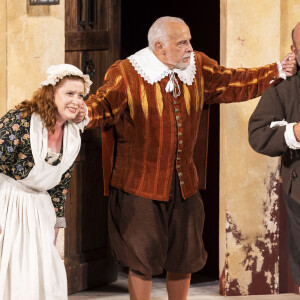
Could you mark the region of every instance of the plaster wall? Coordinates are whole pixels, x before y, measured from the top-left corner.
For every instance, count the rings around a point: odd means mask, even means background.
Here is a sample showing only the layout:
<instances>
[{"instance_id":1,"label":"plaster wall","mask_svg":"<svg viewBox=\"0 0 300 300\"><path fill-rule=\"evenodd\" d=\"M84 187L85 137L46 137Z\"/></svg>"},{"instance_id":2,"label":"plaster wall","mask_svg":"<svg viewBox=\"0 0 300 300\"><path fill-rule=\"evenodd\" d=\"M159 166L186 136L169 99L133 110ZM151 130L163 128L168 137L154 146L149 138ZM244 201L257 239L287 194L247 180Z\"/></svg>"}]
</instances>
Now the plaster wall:
<instances>
[{"instance_id":1,"label":"plaster wall","mask_svg":"<svg viewBox=\"0 0 300 300\"><path fill-rule=\"evenodd\" d=\"M291 34L292 29L293 29L297 22L300 22L300 1L294 0L281 0L281 40L280 47L281 57L283 57L287 51L291 51L290 47L292 43Z\"/></svg>"},{"instance_id":2,"label":"plaster wall","mask_svg":"<svg viewBox=\"0 0 300 300\"><path fill-rule=\"evenodd\" d=\"M220 265L221 293L227 295L240 295L278 293L279 289L278 256L279 252L278 245L279 236L278 219L278 205L279 159L265 156L255 153L248 144L248 119L258 103L258 98L244 103L221 105L220 112L220 238ZM221 0L221 64L228 67L238 67L242 66L253 67L263 65L280 60L287 53L291 42L290 33L299 18L300 5L298 0Z\"/></svg>"},{"instance_id":3,"label":"plaster wall","mask_svg":"<svg viewBox=\"0 0 300 300\"><path fill-rule=\"evenodd\" d=\"M6 103L6 109L10 109L22 100L30 98L32 94L38 87L39 83L45 79L45 73L48 66L54 64L63 63L65 55L64 26L64 0L59 5L49 6L30 6L27 0L10 0L6 2L6 10L1 12L6 18L6 71L6 100L1 97L1 103Z\"/></svg>"},{"instance_id":4,"label":"plaster wall","mask_svg":"<svg viewBox=\"0 0 300 300\"><path fill-rule=\"evenodd\" d=\"M6 29L7 21L6 14L7 8L6 3L7 5L7 0L0 0L0 8L1 6L0 13L0 91L1 89L0 98L0 114L1 116L6 112L7 108L6 109L7 89L7 82L6 78L7 74L6 66L7 54L6 56L7 46L7 40L6 36L7 28Z\"/></svg>"}]
</instances>

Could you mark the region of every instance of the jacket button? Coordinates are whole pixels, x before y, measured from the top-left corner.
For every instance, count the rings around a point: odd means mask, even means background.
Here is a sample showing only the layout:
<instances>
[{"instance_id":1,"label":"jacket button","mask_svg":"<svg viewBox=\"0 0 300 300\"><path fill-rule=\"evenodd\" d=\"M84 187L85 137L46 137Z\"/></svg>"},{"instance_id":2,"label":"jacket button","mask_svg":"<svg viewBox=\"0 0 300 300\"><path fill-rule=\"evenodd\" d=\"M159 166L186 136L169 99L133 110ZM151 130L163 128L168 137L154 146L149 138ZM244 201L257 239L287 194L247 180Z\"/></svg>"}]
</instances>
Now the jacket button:
<instances>
[{"instance_id":1,"label":"jacket button","mask_svg":"<svg viewBox=\"0 0 300 300\"><path fill-rule=\"evenodd\" d=\"M294 169L290 171L290 179L293 180L296 178L297 178L297 174L296 169L295 171Z\"/></svg>"}]
</instances>

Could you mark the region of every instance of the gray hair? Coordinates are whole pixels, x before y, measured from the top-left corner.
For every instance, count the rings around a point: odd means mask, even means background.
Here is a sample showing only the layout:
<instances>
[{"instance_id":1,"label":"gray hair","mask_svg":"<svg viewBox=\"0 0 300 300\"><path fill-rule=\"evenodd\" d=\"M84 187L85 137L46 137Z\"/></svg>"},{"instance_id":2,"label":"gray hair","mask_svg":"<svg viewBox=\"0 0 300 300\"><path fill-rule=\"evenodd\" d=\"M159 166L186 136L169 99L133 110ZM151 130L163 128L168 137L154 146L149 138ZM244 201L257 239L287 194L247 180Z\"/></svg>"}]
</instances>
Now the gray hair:
<instances>
[{"instance_id":1,"label":"gray hair","mask_svg":"<svg viewBox=\"0 0 300 300\"><path fill-rule=\"evenodd\" d=\"M186 24L183 20L183 19L175 17L165 16L166 17L161 17L159 18L153 23L148 32L148 44L149 48L153 51L154 50L154 46L157 41L160 41L167 44L166 27L167 23L173 22L176 23L181 23Z\"/></svg>"}]
</instances>

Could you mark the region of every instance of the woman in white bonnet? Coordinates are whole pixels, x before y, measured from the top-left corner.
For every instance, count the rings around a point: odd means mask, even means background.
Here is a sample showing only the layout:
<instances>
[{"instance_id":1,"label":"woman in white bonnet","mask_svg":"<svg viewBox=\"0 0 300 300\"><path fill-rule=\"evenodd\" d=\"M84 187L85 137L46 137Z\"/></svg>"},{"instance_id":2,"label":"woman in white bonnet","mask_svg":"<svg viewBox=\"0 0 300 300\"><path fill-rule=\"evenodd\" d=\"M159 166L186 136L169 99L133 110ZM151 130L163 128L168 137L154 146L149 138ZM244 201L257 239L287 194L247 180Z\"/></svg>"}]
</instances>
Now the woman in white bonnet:
<instances>
[{"instance_id":1,"label":"woman in white bonnet","mask_svg":"<svg viewBox=\"0 0 300 300\"><path fill-rule=\"evenodd\" d=\"M55 245L59 227L65 227L64 210L66 195L72 173L72 167L80 148L81 141L79 129L84 127L86 119L80 125L72 122L83 102L83 98L89 91L91 82L88 75L84 75L79 69L72 65L64 64L49 67L47 71L47 79L41 83L40 88L33 94L32 99L21 102L16 108L9 111L0 119L0 300L67 300L67 282L64 264L57 251Z\"/></svg>"}]
</instances>

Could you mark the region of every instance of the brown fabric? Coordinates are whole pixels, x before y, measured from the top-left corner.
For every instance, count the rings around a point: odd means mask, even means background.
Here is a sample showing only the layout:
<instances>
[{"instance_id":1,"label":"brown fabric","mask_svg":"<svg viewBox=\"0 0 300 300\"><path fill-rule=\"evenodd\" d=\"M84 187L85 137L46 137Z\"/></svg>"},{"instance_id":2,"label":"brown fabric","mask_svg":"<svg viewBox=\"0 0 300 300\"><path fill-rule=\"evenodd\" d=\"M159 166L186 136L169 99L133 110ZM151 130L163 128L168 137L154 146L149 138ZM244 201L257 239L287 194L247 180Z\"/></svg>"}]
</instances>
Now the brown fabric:
<instances>
[{"instance_id":1,"label":"brown fabric","mask_svg":"<svg viewBox=\"0 0 300 300\"><path fill-rule=\"evenodd\" d=\"M284 194L285 203L287 211L288 217L288 234L289 252L289 256L290 270L294 280L297 285L300 286L300 242L299 244L300 238L300 206L299 202L294 200L289 194Z\"/></svg>"},{"instance_id":2,"label":"brown fabric","mask_svg":"<svg viewBox=\"0 0 300 300\"><path fill-rule=\"evenodd\" d=\"M198 131L198 135L196 140L194 153L193 156L194 163L196 167L199 183L199 189L206 189L207 178L206 173L207 175L207 167L208 147L209 129L210 109L210 105L204 105L201 115ZM198 150L201 149L201 151Z\"/></svg>"},{"instance_id":3,"label":"brown fabric","mask_svg":"<svg viewBox=\"0 0 300 300\"><path fill-rule=\"evenodd\" d=\"M273 157L276 156L281 156L281 164L280 173L282 181L282 186L283 194L288 215L288 229L289 251L290 270L296 284L300 286L300 189L300 149L290 149L287 145L284 134L286 130L286 126L279 126L271 128L271 122L284 120L288 123L295 123L299 122L300 116L300 108L299 104L300 94L300 71L298 70L297 74L283 81L267 90L262 96L258 104L249 121L249 142L253 149L259 153Z\"/></svg>"},{"instance_id":4,"label":"brown fabric","mask_svg":"<svg viewBox=\"0 0 300 300\"><path fill-rule=\"evenodd\" d=\"M111 176L113 171L114 159L115 140L114 133L114 129L111 125L111 127L106 127L102 128L101 132L102 134L102 159L103 177L104 196L109 196L110 192L110 186Z\"/></svg>"},{"instance_id":5,"label":"brown fabric","mask_svg":"<svg viewBox=\"0 0 300 300\"><path fill-rule=\"evenodd\" d=\"M172 272L185 274L195 272L202 268L205 264L207 255L203 245L202 236L204 220L204 210L202 201L199 192L187 199L185 201L181 195L179 180L174 171L173 181L168 202L155 201L139 197L122 191L123 190L113 189L110 197L108 219L110 240L112 249L118 261L123 265L138 273L146 275L154 275L162 273L164 269Z\"/></svg>"},{"instance_id":6,"label":"brown fabric","mask_svg":"<svg viewBox=\"0 0 300 300\"><path fill-rule=\"evenodd\" d=\"M296 75L283 81L267 90L262 96L257 106L249 120L248 132L249 136L249 142L252 148L259 153L273 157L278 156L282 156L280 172L282 179L282 185L284 193L289 194L296 201L300 202L300 163L299 165L300 150L294 150L289 148L286 143L284 135L286 128L285 126L270 127L271 122L284 120L288 123L298 123L300 119L300 108L299 104L300 94L300 70Z\"/></svg>"},{"instance_id":7,"label":"brown fabric","mask_svg":"<svg viewBox=\"0 0 300 300\"><path fill-rule=\"evenodd\" d=\"M128 59L116 62L107 72L103 86L98 89L96 95L91 95L86 102L88 106L90 119L89 128L115 125L116 140L111 129L103 133L103 166L106 188L108 192L108 184L127 192L141 197L163 201L167 201L172 178L173 162L177 158L177 170L181 183L181 191L184 198L188 198L197 192L199 185L197 170L206 165L206 155L201 155L204 147L207 147L207 140L202 143L200 148L195 149L203 104L226 103L242 101L259 96L269 85L269 82L278 76L277 65L274 64L259 68L245 69L231 69L220 67L216 62L200 52L195 52L196 66L197 70L193 84L189 86L180 81L177 77L182 95L175 99L172 94L164 91L166 85L169 79L165 77L159 82L152 85L146 82L134 69ZM192 157L198 153L202 158L196 167ZM115 151L117 157L112 157Z\"/></svg>"}]
</instances>

